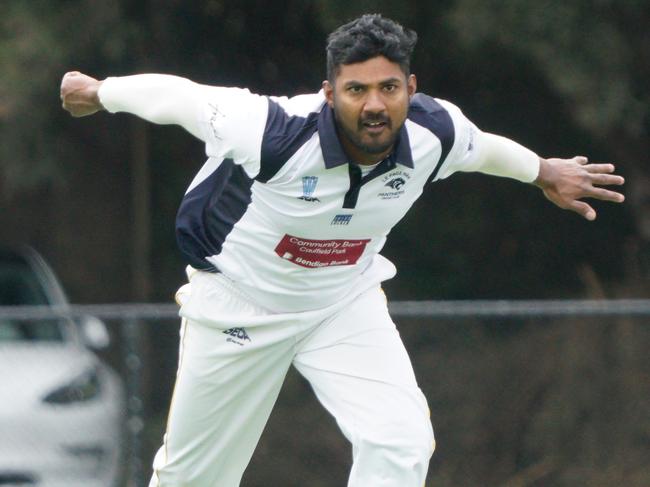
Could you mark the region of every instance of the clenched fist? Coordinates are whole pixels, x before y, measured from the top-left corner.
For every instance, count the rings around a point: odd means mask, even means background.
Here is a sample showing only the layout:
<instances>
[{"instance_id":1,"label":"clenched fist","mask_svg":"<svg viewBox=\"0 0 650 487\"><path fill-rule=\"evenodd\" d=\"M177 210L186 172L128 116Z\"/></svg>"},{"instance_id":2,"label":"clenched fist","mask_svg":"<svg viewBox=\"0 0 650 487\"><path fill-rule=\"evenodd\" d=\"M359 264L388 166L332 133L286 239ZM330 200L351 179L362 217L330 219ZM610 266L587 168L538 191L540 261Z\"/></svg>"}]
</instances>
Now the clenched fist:
<instances>
[{"instance_id":1,"label":"clenched fist","mask_svg":"<svg viewBox=\"0 0 650 487\"><path fill-rule=\"evenodd\" d=\"M98 97L98 90L103 82L74 70L65 74L62 79L60 91L60 96L63 108L69 112L74 117L81 117L90 115L98 111L104 109Z\"/></svg>"}]
</instances>

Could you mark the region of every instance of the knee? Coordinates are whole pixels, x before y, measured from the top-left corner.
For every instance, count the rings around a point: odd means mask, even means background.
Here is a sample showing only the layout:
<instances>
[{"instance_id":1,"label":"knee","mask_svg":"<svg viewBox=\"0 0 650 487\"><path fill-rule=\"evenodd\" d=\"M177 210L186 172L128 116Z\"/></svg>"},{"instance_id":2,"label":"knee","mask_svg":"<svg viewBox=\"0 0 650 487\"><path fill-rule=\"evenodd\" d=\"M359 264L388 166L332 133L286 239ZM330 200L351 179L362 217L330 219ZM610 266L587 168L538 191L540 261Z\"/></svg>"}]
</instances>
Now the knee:
<instances>
[{"instance_id":1,"label":"knee","mask_svg":"<svg viewBox=\"0 0 650 487\"><path fill-rule=\"evenodd\" d=\"M428 461L432 455L435 448L435 437L429 416L417 418L407 418L403 421L399 421L394 425L392 433L395 437L394 443L397 448L418 458Z\"/></svg>"},{"instance_id":2,"label":"knee","mask_svg":"<svg viewBox=\"0 0 650 487\"><path fill-rule=\"evenodd\" d=\"M432 455L435 448L435 438L429 416L417 415L402 415L398 417L391 417L378 422L367 428L365 432L361 433L357 439L357 448L373 449L378 455L402 459L400 463L406 459L413 464L427 463Z\"/></svg>"}]
</instances>

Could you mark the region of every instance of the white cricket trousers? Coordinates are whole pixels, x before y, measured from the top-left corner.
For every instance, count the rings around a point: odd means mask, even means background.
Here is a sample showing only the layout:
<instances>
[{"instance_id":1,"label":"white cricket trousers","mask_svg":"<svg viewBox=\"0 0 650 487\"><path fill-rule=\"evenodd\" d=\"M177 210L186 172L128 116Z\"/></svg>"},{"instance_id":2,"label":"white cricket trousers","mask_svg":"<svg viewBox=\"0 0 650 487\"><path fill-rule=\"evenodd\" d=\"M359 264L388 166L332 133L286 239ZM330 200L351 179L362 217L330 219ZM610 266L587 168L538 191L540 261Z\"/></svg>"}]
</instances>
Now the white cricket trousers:
<instances>
[{"instance_id":1,"label":"white cricket trousers","mask_svg":"<svg viewBox=\"0 0 650 487\"><path fill-rule=\"evenodd\" d=\"M225 276L197 271L179 292L182 320L178 371L163 445L156 454L150 487L238 487L275 402L288 369L292 364L308 380L320 402L335 418L342 432L352 445L353 463L347 487L423 487L430 458L435 446L426 400L417 385L411 364L394 324L388 314L385 297L379 286L374 286L357 296L324 310L282 314L273 313L254 304L239 292ZM292 455L291 451L284 450L277 455Z\"/></svg>"}]
</instances>

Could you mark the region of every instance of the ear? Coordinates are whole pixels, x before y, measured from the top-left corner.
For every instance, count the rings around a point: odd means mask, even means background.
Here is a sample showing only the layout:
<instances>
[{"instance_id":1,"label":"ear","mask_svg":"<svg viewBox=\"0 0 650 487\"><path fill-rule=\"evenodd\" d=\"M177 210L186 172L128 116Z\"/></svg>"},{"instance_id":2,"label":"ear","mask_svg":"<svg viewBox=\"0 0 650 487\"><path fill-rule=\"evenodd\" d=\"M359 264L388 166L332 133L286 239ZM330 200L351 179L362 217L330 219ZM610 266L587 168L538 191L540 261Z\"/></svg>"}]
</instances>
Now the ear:
<instances>
[{"instance_id":1,"label":"ear","mask_svg":"<svg viewBox=\"0 0 650 487\"><path fill-rule=\"evenodd\" d=\"M407 89L409 97L409 98L413 96L416 92L417 88L417 80L415 74L410 74L407 80Z\"/></svg>"},{"instance_id":2,"label":"ear","mask_svg":"<svg viewBox=\"0 0 650 487\"><path fill-rule=\"evenodd\" d=\"M334 101L333 99L334 95L334 89L333 85L327 80L322 81L322 88L324 92L327 102L330 107L333 107Z\"/></svg>"}]
</instances>

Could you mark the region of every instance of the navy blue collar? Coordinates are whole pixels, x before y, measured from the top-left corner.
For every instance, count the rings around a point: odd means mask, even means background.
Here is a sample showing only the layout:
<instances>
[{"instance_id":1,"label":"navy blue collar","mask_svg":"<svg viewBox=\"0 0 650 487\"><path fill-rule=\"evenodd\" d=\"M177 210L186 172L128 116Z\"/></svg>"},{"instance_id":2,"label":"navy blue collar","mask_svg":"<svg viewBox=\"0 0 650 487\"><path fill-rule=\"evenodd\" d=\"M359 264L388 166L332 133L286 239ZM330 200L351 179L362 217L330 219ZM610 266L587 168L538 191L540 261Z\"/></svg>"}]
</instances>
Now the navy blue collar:
<instances>
[{"instance_id":1,"label":"navy blue collar","mask_svg":"<svg viewBox=\"0 0 650 487\"><path fill-rule=\"evenodd\" d=\"M326 168L329 169L349 163L349 159L344 150L339 140L336 129L336 123L333 111L326 102L319 115L317 125L321 148ZM403 125L398 135L393 152L387 157L392 161L403 165L410 168L414 167L408 134L405 125Z\"/></svg>"}]
</instances>

